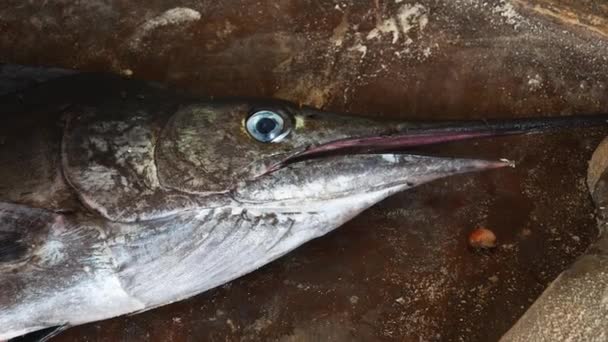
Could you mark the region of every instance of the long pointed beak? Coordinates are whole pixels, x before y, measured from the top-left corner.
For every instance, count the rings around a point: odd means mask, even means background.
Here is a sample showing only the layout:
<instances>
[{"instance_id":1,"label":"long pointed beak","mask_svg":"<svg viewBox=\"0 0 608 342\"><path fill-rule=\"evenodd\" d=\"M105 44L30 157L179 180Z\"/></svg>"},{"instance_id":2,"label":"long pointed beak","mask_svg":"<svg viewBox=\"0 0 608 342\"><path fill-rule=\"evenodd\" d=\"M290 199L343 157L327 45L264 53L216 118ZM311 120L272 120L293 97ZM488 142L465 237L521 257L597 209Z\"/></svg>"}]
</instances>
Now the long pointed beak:
<instances>
[{"instance_id":1,"label":"long pointed beak","mask_svg":"<svg viewBox=\"0 0 608 342\"><path fill-rule=\"evenodd\" d=\"M424 121L400 123L396 122L374 122L356 117L346 121L343 116L333 116L333 120L339 117L343 127L336 127L336 131L347 132L349 136L319 144L300 152L291 158L304 158L323 153L346 149L360 149L364 151L374 151L390 149L401 149L441 143L488 137L545 132L553 130L600 126L608 126L608 114L603 114L560 117L551 117L489 120L435 121Z\"/></svg>"},{"instance_id":2,"label":"long pointed beak","mask_svg":"<svg viewBox=\"0 0 608 342\"><path fill-rule=\"evenodd\" d=\"M359 117L347 116L324 112L309 108L304 108L303 121L324 131L326 138L311 142L308 147L294 154L274 167L270 171L274 170L292 162L332 153L337 151L352 154L354 150L364 153L399 150L434 144L487 137L544 132L565 129L600 126L608 126L608 114L510 119L443 121L423 121L401 122L372 120Z\"/></svg>"}]
</instances>

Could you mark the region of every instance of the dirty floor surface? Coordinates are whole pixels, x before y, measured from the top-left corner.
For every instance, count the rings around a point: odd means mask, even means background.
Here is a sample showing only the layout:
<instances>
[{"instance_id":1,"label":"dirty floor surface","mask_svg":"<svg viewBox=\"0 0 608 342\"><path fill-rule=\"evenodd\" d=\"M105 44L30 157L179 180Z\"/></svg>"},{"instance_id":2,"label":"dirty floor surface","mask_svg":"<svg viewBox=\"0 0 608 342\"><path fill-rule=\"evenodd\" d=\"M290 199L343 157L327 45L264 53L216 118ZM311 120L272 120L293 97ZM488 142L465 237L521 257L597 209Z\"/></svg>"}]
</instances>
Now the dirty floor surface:
<instances>
[{"instance_id":1,"label":"dirty floor surface","mask_svg":"<svg viewBox=\"0 0 608 342\"><path fill-rule=\"evenodd\" d=\"M212 0L151 1L135 0L39 1L4 0L0 6L0 61L120 73L127 76L160 81L206 96L272 96L333 110L403 118L477 118L594 113L608 109L607 6L601 1L549 0L398 0L390 1ZM245 277L191 299L137 315L71 328L54 341L377 341L494 341L507 331L549 283L582 252L596 236L593 209L584 180L588 157L608 130L575 131L454 144L424 150L431 154L514 159L518 167L442 180L390 198L334 232ZM467 248L466 235L478 225L495 230L500 245L489 253L477 253Z\"/></svg>"}]
</instances>

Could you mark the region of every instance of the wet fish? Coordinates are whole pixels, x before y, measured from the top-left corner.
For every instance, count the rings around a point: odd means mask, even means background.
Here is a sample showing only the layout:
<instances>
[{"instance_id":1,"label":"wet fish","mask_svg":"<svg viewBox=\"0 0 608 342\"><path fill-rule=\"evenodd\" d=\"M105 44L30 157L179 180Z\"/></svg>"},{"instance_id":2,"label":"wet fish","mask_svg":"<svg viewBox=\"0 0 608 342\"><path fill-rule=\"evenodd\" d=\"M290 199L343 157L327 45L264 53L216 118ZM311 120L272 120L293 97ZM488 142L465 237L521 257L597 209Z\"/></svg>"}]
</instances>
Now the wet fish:
<instances>
[{"instance_id":1,"label":"wet fish","mask_svg":"<svg viewBox=\"0 0 608 342\"><path fill-rule=\"evenodd\" d=\"M508 166L508 162L423 156L404 153L405 148L467 139L530 132L562 127L606 125L606 115L497 121L397 122L328 113L275 100L199 100L155 84L96 74L76 74L51 80L1 97L0 160L0 341L44 329L71 326L147 310L190 297L250 272L278 258L310 240L324 235L388 196L441 177Z\"/></svg>"}]
</instances>

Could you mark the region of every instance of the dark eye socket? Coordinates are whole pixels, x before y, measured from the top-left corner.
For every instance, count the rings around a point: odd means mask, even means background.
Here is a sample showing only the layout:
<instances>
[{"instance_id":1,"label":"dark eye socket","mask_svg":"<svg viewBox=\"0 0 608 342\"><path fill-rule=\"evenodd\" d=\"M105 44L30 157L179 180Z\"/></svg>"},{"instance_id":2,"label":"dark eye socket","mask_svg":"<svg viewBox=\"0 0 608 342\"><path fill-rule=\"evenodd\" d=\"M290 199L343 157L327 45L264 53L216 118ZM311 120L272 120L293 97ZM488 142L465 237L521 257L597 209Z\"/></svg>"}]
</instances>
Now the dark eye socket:
<instances>
[{"instance_id":1,"label":"dark eye socket","mask_svg":"<svg viewBox=\"0 0 608 342\"><path fill-rule=\"evenodd\" d=\"M284 138L289 132L288 126L285 119L278 113L268 110L261 110L253 113L246 121L246 127L249 134L255 139L261 142L278 142Z\"/></svg>"}]
</instances>

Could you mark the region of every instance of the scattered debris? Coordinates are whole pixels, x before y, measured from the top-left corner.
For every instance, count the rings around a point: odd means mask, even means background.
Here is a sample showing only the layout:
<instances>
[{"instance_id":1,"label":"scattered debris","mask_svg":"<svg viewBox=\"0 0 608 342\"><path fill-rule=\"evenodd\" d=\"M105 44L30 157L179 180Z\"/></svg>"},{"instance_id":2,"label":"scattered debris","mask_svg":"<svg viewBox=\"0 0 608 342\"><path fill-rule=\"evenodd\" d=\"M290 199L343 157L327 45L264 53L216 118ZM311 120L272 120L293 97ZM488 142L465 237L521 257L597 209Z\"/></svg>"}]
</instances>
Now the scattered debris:
<instances>
[{"instance_id":1,"label":"scattered debris","mask_svg":"<svg viewBox=\"0 0 608 342\"><path fill-rule=\"evenodd\" d=\"M138 28L131 39L131 48L137 48L140 44L142 39L151 31L164 26L180 24L200 20L201 16L200 12L189 8L181 7L175 7L177 8L170 9L155 17L147 21Z\"/></svg>"},{"instance_id":2,"label":"scattered debris","mask_svg":"<svg viewBox=\"0 0 608 342\"><path fill-rule=\"evenodd\" d=\"M400 8L395 16L386 19L381 22L367 34L366 40L379 39L385 34L392 34L392 44L396 44L403 35L404 44L408 45L412 43L412 39L408 37L408 33L415 27L418 27L420 33L426 27L429 21L427 8L420 4L408 5L410 4L405 4Z\"/></svg>"},{"instance_id":3,"label":"scattered debris","mask_svg":"<svg viewBox=\"0 0 608 342\"><path fill-rule=\"evenodd\" d=\"M360 43L350 48L349 51L356 51L361 53L361 57L359 58L363 59L366 56L367 52L367 47L365 46Z\"/></svg>"},{"instance_id":4,"label":"scattered debris","mask_svg":"<svg viewBox=\"0 0 608 342\"><path fill-rule=\"evenodd\" d=\"M534 91L538 90L542 88L543 79L542 78L539 74L537 74L532 77L529 77L528 84L530 91Z\"/></svg>"},{"instance_id":5,"label":"scattered debris","mask_svg":"<svg viewBox=\"0 0 608 342\"><path fill-rule=\"evenodd\" d=\"M231 319L227 319L226 322L227 326L228 325L232 332L236 332L237 330L237 328L233 321Z\"/></svg>"},{"instance_id":6,"label":"scattered debris","mask_svg":"<svg viewBox=\"0 0 608 342\"><path fill-rule=\"evenodd\" d=\"M501 0L499 5L493 9L493 13L498 14L503 17L506 23L513 26L513 28L517 29L519 27L520 23L523 19L520 14L515 11L514 7L509 1L505 0Z\"/></svg>"},{"instance_id":7,"label":"scattered debris","mask_svg":"<svg viewBox=\"0 0 608 342\"><path fill-rule=\"evenodd\" d=\"M349 28L348 18L346 14L344 14L342 19L340 23L337 27L334 28L333 33L330 39L334 46L339 47L343 45L343 42Z\"/></svg>"},{"instance_id":8,"label":"scattered debris","mask_svg":"<svg viewBox=\"0 0 608 342\"><path fill-rule=\"evenodd\" d=\"M472 231L468 238L469 244L472 248L479 249L488 249L496 247L496 242L497 238L494 232L486 228L480 227Z\"/></svg>"},{"instance_id":9,"label":"scattered debris","mask_svg":"<svg viewBox=\"0 0 608 342\"><path fill-rule=\"evenodd\" d=\"M258 333L266 329L272 325L272 321L264 317L258 319L248 328L251 328Z\"/></svg>"}]
</instances>

